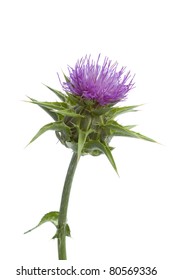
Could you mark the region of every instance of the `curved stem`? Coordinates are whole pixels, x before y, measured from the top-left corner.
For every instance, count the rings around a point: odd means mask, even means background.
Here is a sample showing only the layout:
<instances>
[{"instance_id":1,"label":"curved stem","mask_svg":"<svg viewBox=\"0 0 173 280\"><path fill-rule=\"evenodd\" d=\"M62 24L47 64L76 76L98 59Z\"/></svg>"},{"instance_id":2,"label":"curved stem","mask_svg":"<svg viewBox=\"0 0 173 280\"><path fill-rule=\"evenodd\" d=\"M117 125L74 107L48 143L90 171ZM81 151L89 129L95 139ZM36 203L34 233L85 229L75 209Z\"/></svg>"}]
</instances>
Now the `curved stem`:
<instances>
[{"instance_id":1,"label":"curved stem","mask_svg":"<svg viewBox=\"0 0 173 280\"><path fill-rule=\"evenodd\" d=\"M71 188L74 175L77 166L78 160L78 156L76 152L74 152L68 169L65 181L62 195L60 209L58 221L58 252L59 260L67 260L66 249L66 228L67 212L69 199L70 193Z\"/></svg>"}]
</instances>

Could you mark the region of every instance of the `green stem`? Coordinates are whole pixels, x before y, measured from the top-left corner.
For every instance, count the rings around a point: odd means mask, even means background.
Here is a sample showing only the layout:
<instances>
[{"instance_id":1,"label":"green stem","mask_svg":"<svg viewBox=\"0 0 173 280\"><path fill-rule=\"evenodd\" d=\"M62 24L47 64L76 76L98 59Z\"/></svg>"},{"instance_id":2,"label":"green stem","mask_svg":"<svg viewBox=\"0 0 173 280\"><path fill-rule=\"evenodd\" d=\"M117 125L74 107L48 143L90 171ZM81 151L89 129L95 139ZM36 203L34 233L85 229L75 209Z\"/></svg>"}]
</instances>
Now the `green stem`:
<instances>
[{"instance_id":1,"label":"green stem","mask_svg":"<svg viewBox=\"0 0 173 280\"><path fill-rule=\"evenodd\" d=\"M67 212L68 207L70 192L74 175L77 166L78 160L78 156L76 152L74 152L68 169L65 181L62 195L60 209L58 221L58 252L59 260L67 260L66 249L66 230Z\"/></svg>"}]
</instances>

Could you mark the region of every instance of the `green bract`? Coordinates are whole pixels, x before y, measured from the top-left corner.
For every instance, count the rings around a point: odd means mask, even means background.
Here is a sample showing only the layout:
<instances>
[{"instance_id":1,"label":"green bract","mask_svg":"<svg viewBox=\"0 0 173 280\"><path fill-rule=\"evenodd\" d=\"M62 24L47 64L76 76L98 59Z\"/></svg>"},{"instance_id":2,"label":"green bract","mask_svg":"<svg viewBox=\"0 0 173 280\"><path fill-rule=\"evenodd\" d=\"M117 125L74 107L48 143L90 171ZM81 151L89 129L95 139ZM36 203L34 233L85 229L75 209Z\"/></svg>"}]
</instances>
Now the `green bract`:
<instances>
[{"instance_id":1,"label":"green bract","mask_svg":"<svg viewBox=\"0 0 173 280\"><path fill-rule=\"evenodd\" d=\"M31 143L46 131L51 130L55 131L56 136L63 145L71 149L78 154L78 160L82 154L83 155L89 154L93 156L97 156L104 153L117 173L117 169L110 150L114 149L109 145L111 140L115 136L123 136L136 138L154 142L154 140L132 130L133 126L131 125L127 126L123 126L116 121L115 119L118 115L129 112L135 112L138 105L132 106L118 107L111 105L100 106L91 100L86 100L79 96L66 92L65 94L57 90L51 88L47 86L47 88L54 92L61 102L43 102L30 98L30 102L38 105L48 113L53 118L54 122L47 124L40 129L30 142Z\"/></svg>"}]
</instances>

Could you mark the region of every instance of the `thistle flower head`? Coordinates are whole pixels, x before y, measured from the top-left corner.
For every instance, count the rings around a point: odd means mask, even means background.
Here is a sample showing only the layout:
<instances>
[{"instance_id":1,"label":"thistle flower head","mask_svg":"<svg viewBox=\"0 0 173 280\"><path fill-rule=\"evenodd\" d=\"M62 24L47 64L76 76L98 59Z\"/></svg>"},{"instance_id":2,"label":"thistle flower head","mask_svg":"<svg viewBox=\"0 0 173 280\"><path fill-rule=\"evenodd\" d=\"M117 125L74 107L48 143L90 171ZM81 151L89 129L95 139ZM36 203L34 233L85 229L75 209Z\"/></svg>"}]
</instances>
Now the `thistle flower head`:
<instances>
[{"instance_id":1,"label":"thistle flower head","mask_svg":"<svg viewBox=\"0 0 173 280\"><path fill-rule=\"evenodd\" d=\"M109 104L114 104L120 101L125 99L129 90L133 88L134 84L133 82L133 78L131 79L130 71L125 74L126 67L122 67L119 71L118 68L118 63L111 64L113 63L106 56L102 65L100 65L100 54L96 62L91 59L91 56L86 56L78 60L74 68L68 66L69 75L64 83L61 83L64 90L78 96L81 96L83 99L92 100L102 106Z\"/></svg>"},{"instance_id":2,"label":"thistle flower head","mask_svg":"<svg viewBox=\"0 0 173 280\"><path fill-rule=\"evenodd\" d=\"M95 63L90 57L86 56L78 60L74 68L69 67L69 77L64 75L66 81L61 84L66 93L63 93L58 90L48 87L62 102L41 102L34 99L30 98L31 102L38 105L48 113L53 118L54 122L48 124L42 127L29 143L32 142L48 130L54 130L59 141L65 146L71 149L78 154L78 159L82 155L90 154L94 156L105 154L116 171L117 169L113 158L111 152L113 148L110 144L111 139L115 136L131 137L154 142L154 140L132 130L134 126L132 125L123 126L116 121L116 117L123 113L134 112L138 106L128 106L122 107L114 106L116 103L125 99L129 90L133 88L134 84L129 71L125 75L125 67L122 67L118 72L118 63L113 64L106 56L101 66L99 62L100 55Z\"/></svg>"}]
</instances>

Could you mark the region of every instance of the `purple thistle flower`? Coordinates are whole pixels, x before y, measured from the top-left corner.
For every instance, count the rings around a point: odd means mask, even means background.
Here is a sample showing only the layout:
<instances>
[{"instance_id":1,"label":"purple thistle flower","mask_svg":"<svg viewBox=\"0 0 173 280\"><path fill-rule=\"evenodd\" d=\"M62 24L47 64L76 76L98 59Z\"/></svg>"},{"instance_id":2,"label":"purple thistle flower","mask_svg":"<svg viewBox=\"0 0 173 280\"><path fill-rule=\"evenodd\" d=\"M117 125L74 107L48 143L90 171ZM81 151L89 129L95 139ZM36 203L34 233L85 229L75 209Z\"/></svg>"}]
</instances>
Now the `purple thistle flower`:
<instances>
[{"instance_id":1,"label":"purple thistle flower","mask_svg":"<svg viewBox=\"0 0 173 280\"><path fill-rule=\"evenodd\" d=\"M81 97L84 99L92 100L101 105L101 106L109 104L114 104L120 101L125 99L128 91L132 89L134 85L133 78L129 81L128 81L131 76L130 71L124 74L126 67L122 67L119 72L117 69L118 63L111 64L111 60L109 60L106 56L102 65L99 64L100 55L99 55L96 63L92 59L91 61L91 56L87 56L78 60L74 68L68 66L69 74L68 81L61 84L64 90Z\"/></svg>"}]
</instances>

